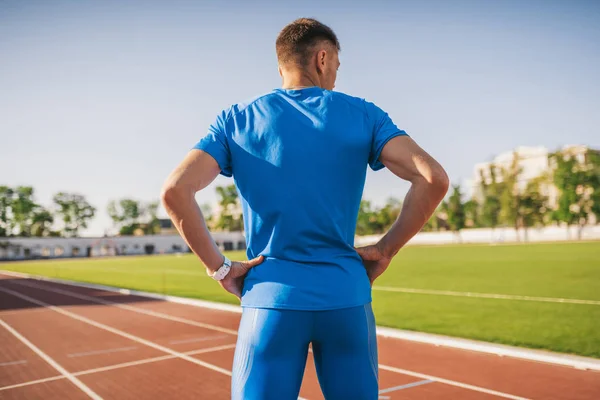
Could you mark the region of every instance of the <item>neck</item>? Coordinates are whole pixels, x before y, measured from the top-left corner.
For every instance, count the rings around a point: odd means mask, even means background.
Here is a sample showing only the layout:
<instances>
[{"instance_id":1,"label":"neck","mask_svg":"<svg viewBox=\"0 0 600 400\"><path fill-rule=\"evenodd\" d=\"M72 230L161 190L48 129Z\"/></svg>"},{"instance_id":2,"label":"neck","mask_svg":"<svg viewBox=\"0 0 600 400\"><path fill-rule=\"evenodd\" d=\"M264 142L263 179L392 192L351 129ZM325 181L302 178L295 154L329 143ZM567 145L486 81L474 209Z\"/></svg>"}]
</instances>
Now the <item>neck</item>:
<instances>
[{"instance_id":1,"label":"neck","mask_svg":"<svg viewBox=\"0 0 600 400\"><path fill-rule=\"evenodd\" d=\"M320 87L320 80L317 76L313 76L308 72L297 70L292 71L283 71L282 74L283 81L282 86L283 89L298 89L317 86Z\"/></svg>"}]
</instances>

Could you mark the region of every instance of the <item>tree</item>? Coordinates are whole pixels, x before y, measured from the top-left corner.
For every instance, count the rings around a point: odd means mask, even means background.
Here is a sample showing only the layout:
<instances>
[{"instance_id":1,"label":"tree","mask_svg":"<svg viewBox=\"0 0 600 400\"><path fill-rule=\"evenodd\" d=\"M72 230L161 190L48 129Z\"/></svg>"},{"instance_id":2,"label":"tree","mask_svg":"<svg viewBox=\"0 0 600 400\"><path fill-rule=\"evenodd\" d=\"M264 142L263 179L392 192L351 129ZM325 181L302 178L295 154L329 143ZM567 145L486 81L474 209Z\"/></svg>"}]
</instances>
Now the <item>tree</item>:
<instances>
[{"instance_id":1,"label":"tree","mask_svg":"<svg viewBox=\"0 0 600 400\"><path fill-rule=\"evenodd\" d=\"M376 225L375 230L379 233L383 233L388 230L397 219L400 214L402 207L402 201L392 197L387 200L386 205L376 212Z\"/></svg>"},{"instance_id":2,"label":"tree","mask_svg":"<svg viewBox=\"0 0 600 400\"><path fill-rule=\"evenodd\" d=\"M42 207L38 207L33 213L31 229L31 235L37 237L53 236L53 232L51 228L54 221L54 218L50 211Z\"/></svg>"},{"instance_id":3,"label":"tree","mask_svg":"<svg viewBox=\"0 0 600 400\"><path fill-rule=\"evenodd\" d=\"M522 194L519 194L519 198L517 212L517 226L522 227L524 231L524 240L528 242L528 228L537 225L543 225L546 212L548 199L540 193L540 179L535 179L529 182L525 190Z\"/></svg>"},{"instance_id":4,"label":"tree","mask_svg":"<svg viewBox=\"0 0 600 400\"><path fill-rule=\"evenodd\" d=\"M518 226L519 218L518 214L520 197L520 192L518 186L519 177L523 169L519 165L519 155L514 151L511 165L507 168L502 168L501 171L502 182L497 187L499 191L499 202L500 206L499 215L499 222L507 226L513 226L517 232L518 237Z\"/></svg>"},{"instance_id":5,"label":"tree","mask_svg":"<svg viewBox=\"0 0 600 400\"><path fill-rule=\"evenodd\" d=\"M60 192L53 197L53 201L57 208L57 212L62 218L64 225L63 232L63 236L68 237L77 237L80 229L84 229L88 227L88 223L94 216L97 209L88 203L83 195Z\"/></svg>"},{"instance_id":6,"label":"tree","mask_svg":"<svg viewBox=\"0 0 600 400\"><path fill-rule=\"evenodd\" d=\"M454 232L460 240L460 230L464 229L466 221L464 206L462 202L462 195L460 191L460 185L453 185L453 192L447 201L442 202L442 210L446 215L447 222L450 230Z\"/></svg>"},{"instance_id":7,"label":"tree","mask_svg":"<svg viewBox=\"0 0 600 400\"><path fill-rule=\"evenodd\" d=\"M18 235L27 237L31 235L31 227L34 210L39 207L33 199L34 195L34 189L29 186L18 186L14 191L14 196L11 205L11 209L15 225L18 229Z\"/></svg>"},{"instance_id":8,"label":"tree","mask_svg":"<svg viewBox=\"0 0 600 400\"><path fill-rule=\"evenodd\" d=\"M481 223L480 218L481 220L480 213L480 206L476 199L471 199L464 203L465 223L465 227L474 228L479 227Z\"/></svg>"},{"instance_id":9,"label":"tree","mask_svg":"<svg viewBox=\"0 0 600 400\"><path fill-rule=\"evenodd\" d=\"M483 226L492 228L493 229L499 224L499 215L501 207L499 198L500 186L496 178L496 167L492 164L489 168L489 183L482 170L480 171L481 179L481 186L483 197L481 212L481 221Z\"/></svg>"},{"instance_id":10,"label":"tree","mask_svg":"<svg viewBox=\"0 0 600 400\"><path fill-rule=\"evenodd\" d=\"M216 230L233 231L243 231L243 221L241 214L237 190L234 184L228 186L218 186L216 189L219 199L218 203L220 209L214 226Z\"/></svg>"},{"instance_id":11,"label":"tree","mask_svg":"<svg viewBox=\"0 0 600 400\"><path fill-rule=\"evenodd\" d=\"M108 206L108 213L114 223L119 229L119 233L122 235L133 235L136 230L140 227L140 222L139 220L142 215L142 207L139 201L126 198L118 201L120 202L111 201Z\"/></svg>"},{"instance_id":12,"label":"tree","mask_svg":"<svg viewBox=\"0 0 600 400\"><path fill-rule=\"evenodd\" d=\"M210 204L206 203L200 206L200 209L203 215L206 224L210 231L215 229L215 219L212 212L212 208Z\"/></svg>"},{"instance_id":13,"label":"tree","mask_svg":"<svg viewBox=\"0 0 600 400\"><path fill-rule=\"evenodd\" d=\"M146 217L148 221L144 227L144 233L147 235L151 235L156 234L160 232L160 222L157 215L159 205L160 204L156 201L148 203L144 208L143 213Z\"/></svg>"},{"instance_id":14,"label":"tree","mask_svg":"<svg viewBox=\"0 0 600 400\"><path fill-rule=\"evenodd\" d=\"M357 235L362 236L368 235L373 233L371 221L373 217L373 212L371 206L371 202L367 200L361 200L357 217L356 232Z\"/></svg>"},{"instance_id":15,"label":"tree","mask_svg":"<svg viewBox=\"0 0 600 400\"><path fill-rule=\"evenodd\" d=\"M588 151L585 155L585 162L578 162L574 156L558 152L549 156L555 167L553 171L553 181L559 192L558 205L552 214L553 220L571 225L578 225L578 236L580 240L583 229L589 222L590 216L600 212L600 196L598 186L600 182L600 157L598 153L593 151Z\"/></svg>"},{"instance_id":16,"label":"tree","mask_svg":"<svg viewBox=\"0 0 600 400\"><path fill-rule=\"evenodd\" d=\"M592 190L589 196L591 201L590 210L595 216L597 224L600 220L600 152L598 151L589 150L587 154L587 165L586 172L587 176L586 179L588 190Z\"/></svg>"},{"instance_id":17,"label":"tree","mask_svg":"<svg viewBox=\"0 0 600 400\"><path fill-rule=\"evenodd\" d=\"M6 237L11 235L13 227L12 224L12 220L9 213L10 213L13 200L13 189L7 186L0 186L0 237Z\"/></svg>"}]
</instances>

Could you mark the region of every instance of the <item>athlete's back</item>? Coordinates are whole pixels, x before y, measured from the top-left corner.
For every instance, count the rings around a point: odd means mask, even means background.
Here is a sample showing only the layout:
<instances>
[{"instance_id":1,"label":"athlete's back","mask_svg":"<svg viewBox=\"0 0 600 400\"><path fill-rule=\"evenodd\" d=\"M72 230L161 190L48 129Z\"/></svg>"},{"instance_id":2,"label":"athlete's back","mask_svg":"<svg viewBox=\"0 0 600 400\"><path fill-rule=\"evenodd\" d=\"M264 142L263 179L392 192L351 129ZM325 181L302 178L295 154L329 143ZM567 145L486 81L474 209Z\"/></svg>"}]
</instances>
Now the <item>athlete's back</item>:
<instances>
[{"instance_id":1,"label":"athlete's back","mask_svg":"<svg viewBox=\"0 0 600 400\"><path fill-rule=\"evenodd\" d=\"M389 267L392 258L422 227L445 195L448 187L448 178L442 167L402 131L397 128L383 111L371 103L333 91L340 62L339 58L340 44L334 32L318 20L301 18L286 26L275 41L282 88L223 112L194 150L190 151L165 183L162 197L165 208L190 247L206 267L208 274L226 290L242 300L243 309L232 369L231 399L298 399L310 344L320 385L325 398L377 400L378 396L378 364L375 320L371 304L370 285ZM195 202L194 193L206 188L219 173L234 177L243 206L249 261L229 261L218 249ZM376 244L353 248L356 220L368 165L375 170L386 166L394 175L412 183L399 217Z\"/></svg>"},{"instance_id":2,"label":"athlete's back","mask_svg":"<svg viewBox=\"0 0 600 400\"><path fill-rule=\"evenodd\" d=\"M406 134L395 126L386 113L374 105L361 99L315 87L295 90L277 89L247 103L238 104L223 112L211 127L209 134L195 146L213 156L226 176L233 176L242 202L249 258L264 255L266 261L251 270L245 280L242 302L243 306L295 309L331 309L357 306L370 302L370 285L361 259L353 248L356 222L368 164L375 170L384 167L378 160L383 146L393 137Z\"/></svg>"}]
</instances>

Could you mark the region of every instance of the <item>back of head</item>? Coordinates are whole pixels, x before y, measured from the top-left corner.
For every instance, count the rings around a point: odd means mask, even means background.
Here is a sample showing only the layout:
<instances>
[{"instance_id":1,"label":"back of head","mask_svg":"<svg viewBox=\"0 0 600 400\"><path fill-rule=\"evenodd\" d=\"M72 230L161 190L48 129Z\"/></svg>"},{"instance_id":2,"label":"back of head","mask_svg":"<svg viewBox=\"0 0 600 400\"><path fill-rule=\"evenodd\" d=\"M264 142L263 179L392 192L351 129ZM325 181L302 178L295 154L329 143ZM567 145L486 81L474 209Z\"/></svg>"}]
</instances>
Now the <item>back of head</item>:
<instances>
[{"instance_id":1,"label":"back of head","mask_svg":"<svg viewBox=\"0 0 600 400\"><path fill-rule=\"evenodd\" d=\"M285 65L294 64L298 66L306 66L309 60L312 51L315 45L322 41L329 42L338 52L340 49L340 44L333 30L327 26L314 19L308 18L301 18L296 20L284 27L278 36L276 42L276 47L277 57L280 65Z\"/></svg>"},{"instance_id":2,"label":"back of head","mask_svg":"<svg viewBox=\"0 0 600 400\"><path fill-rule=\"evenodd\" d=\"M319 86L331 90L335 84L336 73L339 66L338 52L340 51L340 44L336 35L331 28L314 19L308 18L300 18L285 26L279 34L276 41L276 50L281 76L288 74L288 80L285 75L283 81L287 80L294 86L308 83L310 85Z\"/></svg>"}]
</instances>

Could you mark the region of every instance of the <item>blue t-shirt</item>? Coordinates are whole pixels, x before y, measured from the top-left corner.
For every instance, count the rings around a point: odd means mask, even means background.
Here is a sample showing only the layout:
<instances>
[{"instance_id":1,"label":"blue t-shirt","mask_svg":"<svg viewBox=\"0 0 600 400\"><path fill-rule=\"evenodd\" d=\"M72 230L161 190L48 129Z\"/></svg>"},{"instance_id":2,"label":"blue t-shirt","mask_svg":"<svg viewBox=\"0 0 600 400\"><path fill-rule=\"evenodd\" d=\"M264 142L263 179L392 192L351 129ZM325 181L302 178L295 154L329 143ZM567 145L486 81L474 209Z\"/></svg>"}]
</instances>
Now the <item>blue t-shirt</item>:
<instances>
[{"instance_id":1,"label":"blue t-shirt","mask_svg":"<svg viewBox=\"0 0 600 400\"><path fill-rule=\"evenodd\" d=\"M249 260L263 254L265 261L250 271L245 280L241 306L303 310L324 310L358 306L371 302L371 287L361 259L353 247L358 212L365 181L367 164L375 171L384 167L378 158L384 146L391 138L407 134L398 129L386 113L372 103L337 92L312 87L298 90L278 89L245 103L235 105L220 114L206 136L194 147L208 153L217 161L223 175L234 178L241 199Z\"/></svg>"}]
</instances>

